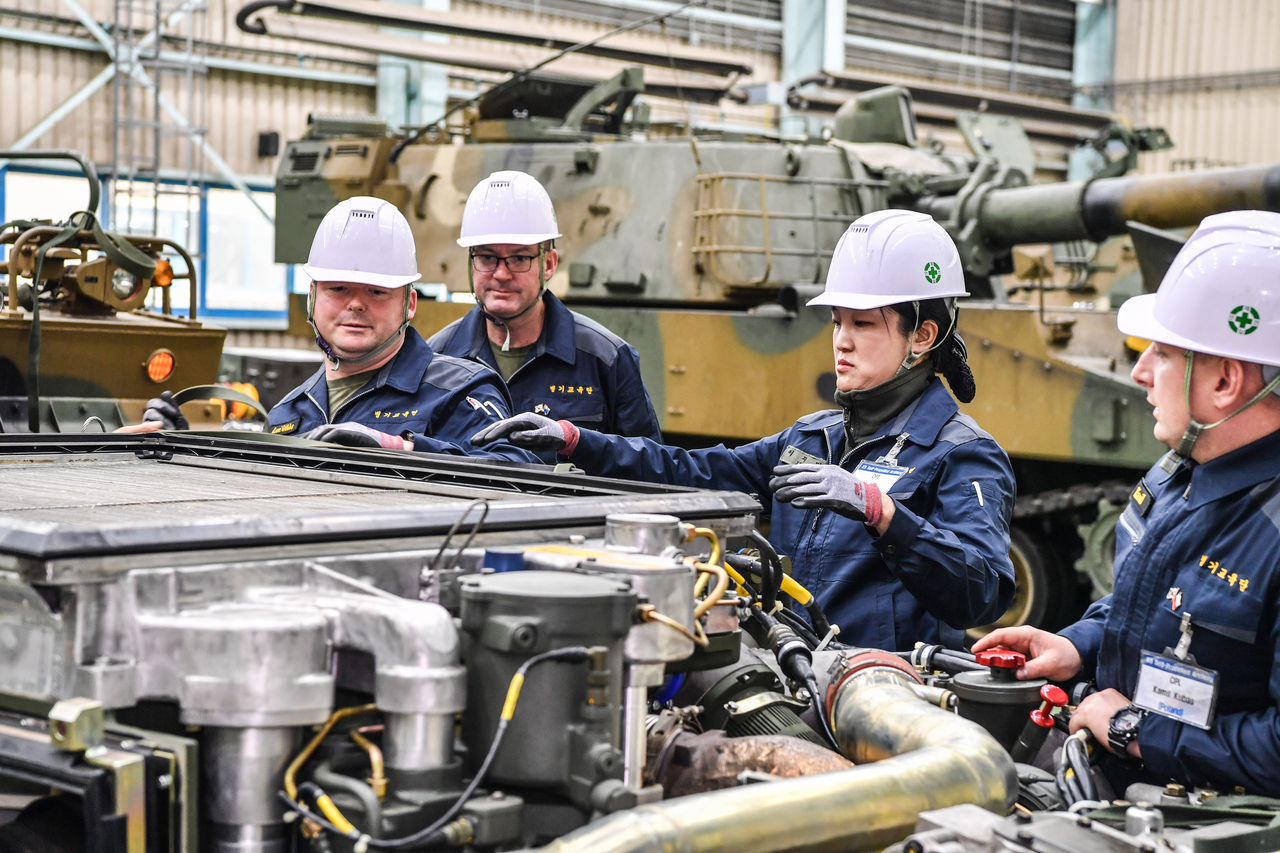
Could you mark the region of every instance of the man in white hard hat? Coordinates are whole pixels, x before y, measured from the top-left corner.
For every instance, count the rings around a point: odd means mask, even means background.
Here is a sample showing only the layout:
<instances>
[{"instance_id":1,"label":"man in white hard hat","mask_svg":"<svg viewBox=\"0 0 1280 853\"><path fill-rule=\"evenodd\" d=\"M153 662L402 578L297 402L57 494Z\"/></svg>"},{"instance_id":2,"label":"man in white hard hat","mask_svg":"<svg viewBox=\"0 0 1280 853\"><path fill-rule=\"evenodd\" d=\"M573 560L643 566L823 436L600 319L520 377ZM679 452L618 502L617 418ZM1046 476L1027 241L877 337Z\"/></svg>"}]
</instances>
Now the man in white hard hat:
<instances>
[{"instance_id":1,"label":"man in white hard hat","mask_svg":"<svg viewBox=\"0 0 1280 853\"><path fill-rule=\"evenodd\" d=\"M960 646L965 629L997 620L1013 598L1014 578L1008 552L1015 484L1008 456L956 403L936 375L941 374L961 401L973 400L975 389L963 342L956 330L956 297L967 295L958 251L942 227L923 214L892 209L862 216L843 235L831 260L824 293L809 303L831 307L838 408L806 416L781 433L744 445L687 451L643 439L607 435L535 414L519 414L473 438L477 445L499 437L532 449L555 452L589 473L703 488L735 490L764 496L772 546L793 560L793 577L814 596L828 620L840 628L840 641L856 646L909 651L919 641Z\"/></svg>"},{"instance_id":2,"label":"man in white hard hat","mask_svg":"<svg viewBox=\"0 0 1280 853\"><path fill-rule=\"evenodd\" d=\"M494 172L473 189L466 204L458 243L469 250L469 277L478 307L432 336L428 342L438 352L479 362L496 370L509 387L515 412L533 412L607 433L660 439L658 420L641 378L638 353L632 346L591 319L570 310L547 288L560 260L553 241L561 237L551 199L536 178L517 170Z\"/></svg>"},{"instance_id":3,"label":"man in white hard hat","mask_svg":"<svg viewBox=\"0 0 1280 853\"><path fill-rule=\"evenodd\" d=\"M508 445L478 451L468 440L476 429L506 417L510 410L507 392L498 376L481 365L434 352L410 325L418 298L411 284L419 278L413 237L405 217L389 202L366 196L340 202L326 214L315 236L305 271L313 280L308 297L308 318L325 359L323 367L271 410L269 431L349 446L496 456L522 462L538 462L533 453Z\"/></svg>"},{"instance_id":4,"label":"man in white hard hat","mask_svg":"<svg viewBox=\"0 0 1280 853\"><path fill-rule=\"evenodd\" d=\"M1133 780L1162 785L1168 781L1280 797L1280 488L1280 213L1242 210L1208 217L1180 250L1155 294L1133 297L1122 306L1117 322L1122 333L1152 341L1131 372L1155 407L1155 436L1172 448L1136 486L1117 528L1114 593L1093 604L1080 621L1055 634L1024 627L996 630L973 648L1008 647L1028 654L1022 678L1093 679L1100 690L1084 699L1071 719L1071 731L1086 729L1112 754L1101 766L1117 795Z\"/></svg>"}]
</instances>

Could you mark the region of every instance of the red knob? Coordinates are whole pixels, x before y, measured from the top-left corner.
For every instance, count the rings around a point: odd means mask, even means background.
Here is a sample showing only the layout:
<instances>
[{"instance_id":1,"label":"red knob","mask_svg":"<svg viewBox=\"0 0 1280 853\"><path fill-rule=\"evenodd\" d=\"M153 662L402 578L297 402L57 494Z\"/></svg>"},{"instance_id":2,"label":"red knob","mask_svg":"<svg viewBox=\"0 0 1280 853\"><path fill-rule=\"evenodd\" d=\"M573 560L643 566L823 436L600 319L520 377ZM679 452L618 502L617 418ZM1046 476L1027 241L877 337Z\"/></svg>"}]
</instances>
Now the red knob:
<instances>
[{"instance_id":1,"label":"red knob","mask_svg":"<svg viewBox=\"0 0 1280 853\"><path fill-rule=\"evenodd\" d=\"M1067 705L1068 697L1064 690L1054 685L1046 684L1040 689L1040 696L1044 701L1041 707L1030 712L1030 719L1037 725L1044 729L1053 728L1054 722L1052 714L1055 709Z\"/></svg>"},{"instance_id":2,"label":"red knob","mask_svg":"<svg viewBox=\"0 0 1280 853\"><path fill-rule=\"evenodd\" d=\"M1026 660L1025 655L1017 651L995 649L976 653L976 662L985 666L1006 669L1015 669L1024 665Z\"/></svg>"}]
</instances>

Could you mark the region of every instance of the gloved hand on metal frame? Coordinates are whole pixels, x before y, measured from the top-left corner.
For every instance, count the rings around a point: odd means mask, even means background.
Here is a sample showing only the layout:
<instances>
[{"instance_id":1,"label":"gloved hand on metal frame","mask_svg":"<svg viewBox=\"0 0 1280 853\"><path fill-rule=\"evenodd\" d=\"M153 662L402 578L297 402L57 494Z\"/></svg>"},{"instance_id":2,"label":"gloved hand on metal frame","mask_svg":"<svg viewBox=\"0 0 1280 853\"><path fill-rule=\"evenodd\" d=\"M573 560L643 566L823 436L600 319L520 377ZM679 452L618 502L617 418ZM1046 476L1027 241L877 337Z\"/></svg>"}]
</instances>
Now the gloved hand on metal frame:
<instances>
[{"instance_id":1,"label":"gloved hand on metal frame","mask_svg":"<svg viewBox=\"0 0 1280 853\"><path fill-rule=\"evenodd\" d=\"M773 470L774 476L768 485L779 501L789 503L800 509L827 508L841 515L874 527L881 521L883 514L881 491L875 484L864 481L854 473L835 465L778 465Z\"/></svg>"},{"instance_id":2,"label":"gloved hand on metal frame","mask_svg":"<svg viewBox=\"0 0 1280 853\"><path fill-rule=\"evenodd\" d=\"M302 438L353 447L398 450L412 449L405 438L399 435L391 435L354 422L345 422L334 424L326 424L315 428L301 435Z\"/></svg>"},{"instance_id":3,"label":"gloved hand on metal frame","mask_svg":"<svg viewBox=\"0 0 1280 853\"><path fill-rule=\"evenodd\" d=\"M173 394L166 390L159 397L149 400L143 418L143 423L150 422L160 422L164 430L188 430L190 426L188 421L173 398Z\"/></svg>"},{"instance_id":4,"label":"gloved hand on metal frame","mask_svg":"<svg viewBox=\"0 0 1280 853\"><path fill-rule=\"evenodd\" d=\"M567 420L555 420L533 413L526 412L503 420L489 426L472 436L471 443L478 447L503 438L516 446L535 451L557 451L563 455L569 455L578 443L579 429Z\"/></svg>"}]
</instances>

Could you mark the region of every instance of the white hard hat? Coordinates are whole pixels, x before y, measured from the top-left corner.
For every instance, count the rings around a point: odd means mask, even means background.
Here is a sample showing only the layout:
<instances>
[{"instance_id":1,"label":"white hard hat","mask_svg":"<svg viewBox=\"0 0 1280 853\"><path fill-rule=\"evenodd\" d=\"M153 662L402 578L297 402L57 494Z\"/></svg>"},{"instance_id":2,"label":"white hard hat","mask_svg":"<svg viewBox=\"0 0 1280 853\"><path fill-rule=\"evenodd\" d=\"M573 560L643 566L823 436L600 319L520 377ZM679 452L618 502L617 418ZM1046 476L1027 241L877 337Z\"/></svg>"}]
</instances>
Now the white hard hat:
<instances>
[{"instance_id":1,"label":"white hard hat","mask_svg":"<svg viewBox=\"0 0 1280 853\"><path fill-rule=\"evenodd\" d=\"M854 221L838 242L830 264L824 292L807 303L811 306L831 306L867 310L901 303L940 298L967 296L961 262L954 244L947 232L928 215L911 211L888 209L867 214Z\"/></svg>"},{"instance_id":2,"label":"white hard hat","mask_svg":"<svg viewBox=\"0 0 1280 853\"><path fill-rule=\"evenodd\" d=\"M308 261L302 268L314 281L339 281L393 288L403 287L419 279L414 239L409 223L396 207L386 200L362 196L340 202L325 215L314 237Z\"/></svg>"},{"instance_id":3,"label":"white hard hat","mask_svg":"<svg viewBox=\"0 0 1280 853\"><path fill-rule=\"evenodd\" d=\"M547 192L537 180L524 172L509 170L495 172L481 182L471 191L464 211L458 245L467 248L483 245L510 244L525 246L535 245L561 237L553 205Z\"/></svg>"},{"instance_id":4,"label":"white hard hat","mask_svg":"<svg viewBox=\"0 0 1280 853\"><path fill-rule=\"evenodd\" d=\"M1123 304L1116 319L1121 333L1192 351L1267 365L1280 365L1280 213L1265 211L1235 211L1208 216L1180 249L1155 294L1135 296Z\"/></svg>"}]
</instances>

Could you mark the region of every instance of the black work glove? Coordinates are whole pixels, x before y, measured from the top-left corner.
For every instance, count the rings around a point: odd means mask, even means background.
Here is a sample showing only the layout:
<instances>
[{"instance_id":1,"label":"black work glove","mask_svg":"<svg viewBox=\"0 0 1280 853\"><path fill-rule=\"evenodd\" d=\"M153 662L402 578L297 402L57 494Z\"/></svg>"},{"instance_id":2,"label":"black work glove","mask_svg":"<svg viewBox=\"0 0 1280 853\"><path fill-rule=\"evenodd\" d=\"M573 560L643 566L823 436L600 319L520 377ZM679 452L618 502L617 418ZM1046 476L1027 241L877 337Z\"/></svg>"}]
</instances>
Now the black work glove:
<instances>
[{"instance_id":1,"label":"black work glove","mask_svg":"<svg viewBox=\"0 0 1280 853\"><path fill-rule=\"evenodd\" d=\"M393 435L379 431L355 422L344 422L335 424L326 424L315 428L301 435L301 438L353 447L399 450L404 450L404 439L398 435Z\"/></svg>"},{"instance_id":2,"label":"black work glove","mask_svg":"<svg viewBox=\"0 0 1280 853\"><path fill-rule=\"evenodd\" d=\"M171 392L166 390L159 397L149 400L143 418L143 422L160 422L164 430L186 430L191 429L189 423L174 400Z\"/></svg>"}]
</instances>

